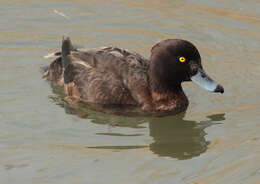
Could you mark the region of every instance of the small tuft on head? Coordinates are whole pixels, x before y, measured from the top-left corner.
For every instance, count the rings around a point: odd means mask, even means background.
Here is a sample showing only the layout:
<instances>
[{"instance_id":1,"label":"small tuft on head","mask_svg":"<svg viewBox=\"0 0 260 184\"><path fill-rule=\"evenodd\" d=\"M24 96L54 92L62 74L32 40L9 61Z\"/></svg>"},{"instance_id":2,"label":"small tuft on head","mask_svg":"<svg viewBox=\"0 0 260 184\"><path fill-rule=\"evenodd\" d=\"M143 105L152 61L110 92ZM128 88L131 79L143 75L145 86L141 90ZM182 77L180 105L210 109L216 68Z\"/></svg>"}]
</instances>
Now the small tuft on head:
<instances>
[{"instance_id":1,"label":"small tuft on head","mask_svg":"<svg viewBox=\"0 0 260 184\"><path fill-rule=\"evenodd\" d=\"M190 42L186 40L178 39L167 39L158 43L152 47L151 52L151 56L155 55L166 54L167 52L173 54L184 55L188 55L192 57L200 58L200 56L199 52L195 46Z\"/></svg>"}]
</instances>

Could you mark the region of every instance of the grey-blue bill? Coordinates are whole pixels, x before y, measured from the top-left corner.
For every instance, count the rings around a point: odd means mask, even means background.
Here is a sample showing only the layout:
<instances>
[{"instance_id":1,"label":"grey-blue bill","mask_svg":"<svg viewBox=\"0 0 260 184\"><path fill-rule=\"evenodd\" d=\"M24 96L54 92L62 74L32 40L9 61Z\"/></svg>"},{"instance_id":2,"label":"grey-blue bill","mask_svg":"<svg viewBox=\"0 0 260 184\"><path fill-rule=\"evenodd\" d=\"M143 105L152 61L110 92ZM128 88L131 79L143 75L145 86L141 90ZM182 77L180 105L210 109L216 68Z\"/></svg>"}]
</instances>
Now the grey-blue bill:
<instances>
[{"instance_id":1,"label":"grey-blue bill","mask_svg":"<svg viewBox=\"0 0 260 184\"><path fill-rule=\"evenodd\" d=\"M224 93L224 89L221 85L217 83L208 76L203 70L204 69L198 68L198 70L196 74L191 77L191 80L198 85L203 88L209 91L216 92Z\"/></svg>"}]
</instances>

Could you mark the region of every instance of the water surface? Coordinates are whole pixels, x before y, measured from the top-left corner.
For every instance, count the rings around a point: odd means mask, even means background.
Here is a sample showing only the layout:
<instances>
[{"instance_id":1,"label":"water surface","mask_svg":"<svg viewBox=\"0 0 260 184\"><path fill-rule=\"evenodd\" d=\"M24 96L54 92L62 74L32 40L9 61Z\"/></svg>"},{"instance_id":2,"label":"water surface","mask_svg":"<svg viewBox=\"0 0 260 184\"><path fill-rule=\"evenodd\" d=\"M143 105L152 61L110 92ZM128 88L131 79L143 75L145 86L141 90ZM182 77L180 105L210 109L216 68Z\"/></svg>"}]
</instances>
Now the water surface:
<instances>
[{"instance_id":1,"label":"water surface","mask_svg":"<svg viewBox=\"0 0 260 184\"><path fill-rule=\"evenodd\" d=\"M214 183L255 184L260 183L260 84L260 67L259 63L260 53L260 4L258 0L244 1L205 0L169 1L141 0L137 1L119 0L108 1L80 0L35 1L31 0L0 0L0 61L1 65L0 84L0 184L16 184L41 183L56 184L60 183L89 184L113 183L118 184L147 183L209 184ZM184 89L190 101L190 105L186 112L178 115L160 118L152 117L131 117L111 115L82 108L75 108L63 102L52 85L41 78L39 71L40 67L49 64L51 60L45 60L42 56L59 49L63 33L69 35L73 41L86 47L94 47L108 45L114 45L136 51L149 58L151 48L156 42L168 38L180 38L189 40L197 46L201 54L204 67L208 74L225 87L224 95L209 93L191 83L184 83ZM57 15L54 10L64 13L68 18Z\"/></svg>"}]
</instances>

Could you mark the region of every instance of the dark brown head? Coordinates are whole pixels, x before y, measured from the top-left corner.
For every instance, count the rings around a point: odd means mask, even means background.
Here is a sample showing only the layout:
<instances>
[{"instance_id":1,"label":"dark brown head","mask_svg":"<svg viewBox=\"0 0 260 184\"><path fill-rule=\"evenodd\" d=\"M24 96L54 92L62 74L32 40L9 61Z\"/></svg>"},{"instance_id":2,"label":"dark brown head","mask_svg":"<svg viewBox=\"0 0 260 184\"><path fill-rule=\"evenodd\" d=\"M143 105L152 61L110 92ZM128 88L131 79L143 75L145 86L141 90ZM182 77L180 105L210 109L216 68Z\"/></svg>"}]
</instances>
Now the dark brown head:
<instances>
[{"instance_id":1,"label":"dark brown head","mask_svg":"<svg viewBox=\"0 0 260 184\"><path fill-rule=\"evenodd\" d=\"M223 87L219 85L207 76L202 67L201 62L201 58L199 52L195 46L191 43L187 41L178 39L169 39L160 42L153 47L151 51L150 65L149 72L149 76L152 90L158 93L163 93L176 90L176 88L180 87L182 82L187 81L192 81L196 83L202 87L210 91L223 93L224 91Z\"/></svg>"}]
</instances>

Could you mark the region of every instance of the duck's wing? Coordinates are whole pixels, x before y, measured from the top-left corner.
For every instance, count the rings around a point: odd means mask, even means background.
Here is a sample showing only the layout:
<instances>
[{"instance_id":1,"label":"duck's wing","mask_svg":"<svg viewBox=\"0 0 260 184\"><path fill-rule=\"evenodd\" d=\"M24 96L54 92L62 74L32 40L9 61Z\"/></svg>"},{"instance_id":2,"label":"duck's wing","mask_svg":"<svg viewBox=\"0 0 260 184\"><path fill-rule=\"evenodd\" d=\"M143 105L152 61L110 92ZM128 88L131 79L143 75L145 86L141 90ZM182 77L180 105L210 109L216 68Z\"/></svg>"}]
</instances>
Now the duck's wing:
<instances>
[{"instance_id":1,"label":"duck's wing","mask_svg":"<svg viewBox=\"0 0 260 184\"><path fill-rule=\"evenodd\" d=\"M125 104L142 105L149 104L150 98L147 72L149 63L146 59L137 53L115 47L105 47L93 49L87 49L77 48L71 44L69 37L63 37L62 46L62 52L57 52L51 55L57 57L48 68L45 69L44 76L49 80L53 81L62 86L64 86L66 94L69 96L73 96L85 101L90 102L104 104Z\"/></svg>"},{"instance_id":2,"label":"duck's wing","mask_svg":"<svg viewBox=\"0 0 260 184\"><path fill-rule=\"evenodd\" d=\"M66 93L71 96L75 96L89 102L104 104L131 104L135 105L142 104L143 99L142 94L147 91L148 85L148 81L147 74L148 64L147 60L138 54L122 49L115 47L101 47L103 48L89 49L90 50L83 49L71 52L67 57L69 63L64 72L64 84Z\"/></svg>"}]
</instances>

